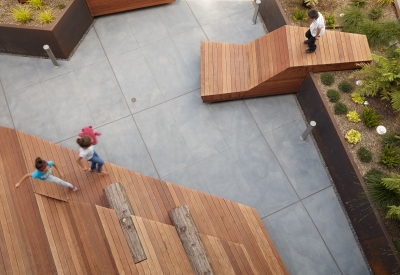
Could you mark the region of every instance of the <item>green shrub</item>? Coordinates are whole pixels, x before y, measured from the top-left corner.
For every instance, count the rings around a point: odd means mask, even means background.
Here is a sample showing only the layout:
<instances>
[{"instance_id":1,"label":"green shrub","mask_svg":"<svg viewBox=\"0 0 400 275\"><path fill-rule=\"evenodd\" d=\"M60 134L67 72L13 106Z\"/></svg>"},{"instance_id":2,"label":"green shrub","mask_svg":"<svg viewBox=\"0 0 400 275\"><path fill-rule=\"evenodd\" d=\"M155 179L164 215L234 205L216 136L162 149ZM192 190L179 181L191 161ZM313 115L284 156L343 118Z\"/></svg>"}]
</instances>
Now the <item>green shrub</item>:
<instances>
[{"instance_id":1,"label":"green shrub","mask_svg":"<svg viewBox=\"0 0 400 275\"><path fill-rule=\"evenodd\" d=\"M366 6L368 4L368 0L353 0L353 5L357 7L361 7L361 8Z\"/></svg>"},{"instance_id":2,"label":"green shrub","mask_svg":"<svg viewBox=\"0 0 400 275\"><path fill-rule=\"evenodd\" d=\"M384 152L380 155L381 157L382 158L378 161L381 163L385 166L390 169L393 168L400 166L400 149L387 145L385 145Z\"/></svg>"},{"instance_id":3,"label":"green shrub","mask_svg":"<svg viewBox=\"0 0 400 275\"><path fill-rule=\"evenodd\" d=\"M353 87L348 81L343 80L343 81L340 82L338 86L339 90L340 90L345 93L348 93L352 91Z\"/></svg>"},{"instance_id":4,"label":"green shrub","mask_svg":"<svg viewBox=\"0 0 400 275\"><path fill-rule=\"evenodd\" d=\"M344 15L345 16L341 17L341 21L343 26L343 31L350 32L357 32L359 26L366 18L365 12L361 9L357 7L353 6L349 6L343 11Z\"/></svg>"},{"instance_id":5,"label":"green shrub","mask_svg":"<svg viewBox=\"0 0 400 275\"><path fill-rule=\"evenodd\" d=\"M297 6L294 10L294 15L293 13L292 19L295 21L307 21L307 15L308 11L305 9L299 9Z\"/></svg>"},{"instance_id":6,"label":"green shrub","mask_svg":"<svg viewBox=\"0 0 400 275\"><path fill-rule=\"evenodd\" d=\"M29 7L25 5L19 5L11 9L11 12L13 17L16 21L21 23L25 23L29 22L32 18L32 13Z\"/></svg>"},{"instance_id":7,"label":"green shrub","mask_svg":"<svg viewBox=\"0 0 400 275\"><path fill-rule=\"evenodd\" d=\"M394 0L377 0L377 2L378 4L383 6L384 5L391 5L389 4L393 3Z\"/></svg>"},{"instance_id":8,"label":"green shrub","mask_svg":"<svg viewBox=\"0 0 400 275\"><path fill-rule=\"evenodd\" d=\"M28 2L30 6L31 6L35 9L41 9L43 8L43 4L42 0L29 0L26 2Z\"/></svg>"},{"instance_id":9,"label":"green shrub","mask_svg":"<svg viewBox=\"0 0 400 275\"><path fill-rule=\"evenodd\" d=\"M381 182L382 178L389 177L384 173L376 168L372 168L371 170L367 172L365 176L367 189L371 199L374 203L380 207L387 208L392 205L400 205L400 195L395 192L391 190L386 189Z\"/></svg>"},{"instance_id":10,"label":"green shrub","mask_svg":"<svg viewBox=\"0 0 400 275\"><path fill-rule=\"evenodd\" d=\"M382 30L383 28L381 41L382 45L389 46L390 42L397 41L399 41L398 40L400 36L400 22L397 20L386 20L382 22L381 21L382 28Z\"/></svg>"},{"instance_id":11,"label":"green shrub","mask_svg":"<svg viewBox=\"0 0 400 275\"><path fill-rule=\"evenodd\" d=\"M389 59L400 59L400 51L398 51L398 47L396 45L392 45L388 47L386 51L386 57Z\"/></svg>"},{"instance_id":12,"label":"green shrub","mask_svg":"<svg viewBox=\"0 0 400 275\"><path fill-rule=\"evenodd\" d=\"M361 133L359 131L352 129L350 129L345 135L346 140L350 143L355 144L359 143L361 140Z\"/></svg>"},{"instance_id":13,"label":"green shrub","mask_svg":"<svg viewBox=\"0 0 400 275\"><path fill-rule=\"evenodd\" d=\"M318 4L318 0L303 0L304 5L309 8L313 8L314 7Z\"/></svg>"},{"instance_id":14,"label":"green shrub","mask_svg":"<svg viewBox=\"0 0 400 275\"><path fill-rule=\"evenodd\" d=\"M359 148L357 152L357 155L361 162L368 163L372 161L372 159L373 155L371 151L362 146L362 147Z\"/></svg>"},{"instance_id":15,"label":"green shrub","mask_svg":"<svg viewBox=\"0 0 400 275\"><path fill-rule=\"evenodd\" d=\"M393 173L392 173L390 178L382 178L382 184L389 190L391 190L397 192L399 195L400 193L400 175Z\"/></svg>"},{"instance_id":16,"label":"green shrub","mask_svg":"<svg viewBox=\"0 0 400 275\"><path fill-rule=\"evenodd\" d=\"M361 64L361 70L359 70L349 76L350 78L357 77L358 79L362 79L363 84L355 89L357 93L363 96L375 96L379 93L382 99L390 101L392 106L395 111L400 111L400 57L396 59L388 59L384 57L372 54L373 64ZM400 55L400 48L394 51Z\"/></svg>"},{"instance_id":17,"label":"green shrub","mask_svg":"<svg viewBox=\"0 0 400 275\"><path fill-rule=\"evenodd\" d=\"M52 11L50 10L45 10L39 14L38 19L40 23L45 24L50 23L54 20L54 16L52 15Z\"/></svg>"},{"instance_id":18,"label":"green shrub","mask_svg":"<svg viewBox=\"0 0 400 275\"><path fill-rule=\"evenodd\" d=\"M336 19L333 13L330 13L328 14L324 12L322 12L323 15L327 26L331 26L334 30L335 29L336 21Z\"/></svg>"},{"instance_id":19,"label":"green shrub","mask_svg":"<svg viewBox=\"0 0 400 275\"><path fill-rule=\"evenodd\" d=\"M321 82L326 85L329 86L333 84L334 82L334 76L332 74L326 73L322 73L321 76Z\"/></svg>"},{"instance_id":20,"label":"green shrub","mask_svg":"<svg viewBox=\"0 0 400 275\"><path fill-rule=\"evenodd\" d=\"M352 111L348 112L346 116L347 116L348 120L351 122L357 122L361 121L357 112L355 111Z\"/></svg>"},{"instance_id":21,"label":"green shrub","mask_svg":"<svg viewBox=\"0 0 400 275\"><path fill-rule=\"evenodd\" d=\"M391 131L393 132L386 133L386 134L382 136L382 141L384 145L388 145L396 147L400 147L400 131Z\"/></svg>"},{"instance_id":22,"label":"green shrub","mask_svg":"<svg viewBox=\"0 0 400 275\"><path fill-rule=\"evenodd\" d=\"M338 102L340 99L340 94L337 90L331 89L330 88L327 92L327 96L330 102Z\"/></svg>"},{"instance_id":23,"label":"green shrub","mask_svg":"<svg viewBox=\"0 0 400 275\"><path fill-rule=\"evenodd\" d=\"M398 206L392 205L391 207L390 205L387 213L386 218L394 219L395 220L400 220L400 206Z\"/></svg>"},{"instance_id":24,"label":"green shrub","mask_svg":"<svg viewBox=\"0 0 400 275\"><path fill-rule=\"evenodd\" d=\"M365 106L362 114L364 122L367 127L375 127L379 125L380 124L381 116L375 114L375 110L371 109L367 106Z\"/></svg>"},{"instance_id":25,"label":"green shrub","mask_svg":"<svg viewBox=\"0 0 400 275\"><path fill-rule=\"evenodd\" d=\"M361 105L362 104L364 103L365 99L365 97L361 96L357 93L352 93L351 95L352 101L356 103Z\"/></svg>"},{"instance_id":26,"label":"green shrub","mask_svg":"<svg viewBox=\"0 0 400 275\"><path fill-rule=\"evenodd\" d=\"M359 28L357 32L358 33L366 35L370 47L375 48L380 45L382 44L383 30L382 25L383 24L368 20L366 20L359 24Z\"/></svg>"},{"instance_id":27,"label":"green shrub","mask_svg":"<svg viewBox=\"0 0 400 275\"><path fill-rule=\"evenodd\" d=\"M65 8L66 7L65 3L61 2L57 3L57 8L61 10Z\"/></svg>"},{"instance_id":28,"label":"green shrub","mask_svg":"<svg viewBox=\"0 0 400 275\"><path fill-rule=\"evenodd\" d=\"M376 6L373 6L368 14L368 17L372 20L377 20L382 17L383 13L383 9L379 6L375 5Z\"/></svg>"},{"instance_id":29,"label":"green shrub","mask_svg":"<svg viewBox=\"0 0 400 275\"><path fill-rule=\"evenodd\" d=\"M340 115L347 114L348 110L347 104L346 106L345 104L341 102L337 102L334 106L334 112L336 115Z\"/></svg>"}]
</instances>

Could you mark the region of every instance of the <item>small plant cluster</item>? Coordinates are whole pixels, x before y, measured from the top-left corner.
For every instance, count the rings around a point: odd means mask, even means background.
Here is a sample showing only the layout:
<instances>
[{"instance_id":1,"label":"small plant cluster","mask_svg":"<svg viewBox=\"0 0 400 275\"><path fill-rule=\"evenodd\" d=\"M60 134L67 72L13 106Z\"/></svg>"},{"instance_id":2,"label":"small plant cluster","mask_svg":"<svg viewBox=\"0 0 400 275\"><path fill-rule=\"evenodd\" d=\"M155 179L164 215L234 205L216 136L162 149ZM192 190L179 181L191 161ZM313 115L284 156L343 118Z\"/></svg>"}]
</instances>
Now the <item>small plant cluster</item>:
<instances>
[{"instance_id":1,"label":"small plant cluster","mask_svg":"<svg viewBox=\"0 0 400 275\"><path fill-rule=\"evenodd\" d=\"M400 49L393 50L396 55L398 54L397 58L393 58L391 59L372 54L373 64L361 64L362 69L350 75L350 78L356 77L362 80L363 85L357 87L356 92L362 96L380 96L382 100L387 100L391 102L392 108L396 111L400 112ZM400 33L397 37L400 37Z\"/></svg>"},{"instance_id":2,"label":"small plant cluster","mask_svg":"<svg viewBox=\"0 0 400 275\"><path fill-rule=\"evenodd\" d=\"M361 140L361 133L359 131L352 129L350 129L345 135L345 137L349 143L354 144L356 144L360 142Z\"/></svg>"},{"instance_id":3,"label":"small plant cluster","mask_svg":"<svg viewBox=\"0 0 400 275\"><path fill-rule=\"evenodd\" d=\"M348 109L347 105L341 102L337 102L334 106L334 113L337 115L343 115L348 113Z\"/></svg>"},{"instance_id":4,"label":"small plant cluster","mask_svg":"<svg viewBox=\"0 0 400 275\"><path fill-rule=\"evenodd\" d=\"M361 162L368 163L372 161L373 155L371 151L362 146L358 149L357 154L357 155Z\"/></svg>"},{"instance_id":5,"label":"small plant cluster","mask_svg":"<svg viewBox=\"0 0 400 275\"><path fill-rule=\"evenodd\" d=\"M349 112L348 112L346 116L347 116L348 120L351 122L357 122L361 121L361 120L357 112L355 111L351 111Z\"/></svg>"},{"instance_id":6,"label":"small plant cluster","mask_svg":"<svg viewBox=\"0 0 400 275\"><path fill-rule=\"evenodd\" d=\"M333 75L329 73L322 73L321 76L321 81L324 85L331 86L334 82L335 80Z\"/></svg>"},{"instance_id":7,"label":"small plant cluster","mask_svg":"<svg viewBox=\"0 0 400 275\"><path fill-rule=\"evenodd\" d=\"M379 162L383 164L385 166L390 169L392 168L399 167L400 165L400 131L392 131L382 136L382 143L384 147L384 149L381 155L380 154L380 158Z\"/></svg>"},{"instance_id":8,"label":"small plant cluster","mask_svg":"<svg viewBox=\"0 0 400 275\"><path fill-rule=\"evenodd\" d=\"M299 9L297 6L294 10L294 15L293 13L292 19L295 21L307 21L307 12L309 12L305 9Z\"/></svg>"},{"instance_id":9,"label":"small plant cluster","mask_svg":"<svg viewBox=\"0 0 400 275\"><path fill-rule=\"evenodd\" d=\"M334 103L339 101L340 99L340 94L337 90L333 89L329 89L328 91L327 89L327 96L329 100L329 101Z\"/></svg>"},{"instance_id":10,"label":"small plant cluster","mask_svg":"<svg viewBox=\"0 0 400 275\"><path fill-rule=\"evenodd\" d=\"M340 82L338 86L339 90L340 90L345 93L348 93L352 91L353 90L353 86L347 81L344 80Z\"/></svg>"},{"instance_id":11,"label":"small plant cluster","mask_svg":"<svg viewBox=\"0 0 400 275\"><path fill-rule=\"evenodd\" d=\"M352 101L358 104L362 105L364 103L365 99L365 97L361 96L357 93L352 93L351 95Z\"/></svg>"},{"instance_id":12,"label":"small plant cluster","mask_svg":"<svg viewBox=\"0 0 400 275\"><path fill-rule=\"evenodd\" d=\"M396 40L400 35L400 23L396 20L386 20L378 21L379 18L382 17L383 12L381 6L376 6L372 7L367 16L366 12L362 8L362 4L353 5L349 6L343 11L344 15L341 19L341 23L343 24L343 31L348 32L357 33L366 35L370 46L375 48L377 47L388 46L391 42Z\"/></svg>"},{"instance_id":13,"label":"small plant cluster","mask_svg":"<svg viewBox=\"0 0 400 275\"><path fill-rule=\"evenodd\" d=\"M303 5L307 7L307 8L311 8L315 7L318 3L318 0L303 0Z\"/></svg>"},{"instance_id":14,"label":"small plant cluster","mask_svg":"<svg viewBox=\"0 0 400 275\"><path fill-rule=\"evenodd\" d=\"M364 122L367 127L375 127L379 125L382 117L379 115L375 114L375 110L370 108L367 106L365 106L362 114Z\"/></svg>"},{"instance_id":15,"label":"small plant cluster","mask_svg":"<svg viewBox=\"0 0 400 275\"><path fill-rule=\"evenodd\" d=\"M34 10L40 11L37 17L38 21L43 24L47 24L52 22L54 19L51 9L46 9L43 4L42 0L28 0L26 5L22 5L20 4L12 8L11 7L11 12L15 21L21 23L27 23L34 18L32 14ZM64 5L63 9L65 7L65 3Z\"/></svg>"},{"instance_id":16,"label":"small plant cluster","mask_svg":"<svg viewBox=\"0 0 400 275\"><path fill-rule=\"evenodd\" d=\"M336 19L333 13L330 13L328 14L324 12L321 13L323 14L326 24L326 25L332 27L335 31Z\"/></svg>"},{"instance_id":17,"label":"small plant cluster","mask_svg":"<svg viewBox=\"0 0 400 275\"><path fill-rule=\"evenodd\" d=\"M365 176L367 188L369 196L374 203L379 207L386 212L386 218L400 220L400 175L393 173L390 176L375 168L374 168L367 172Z\"/></svg>"}]
</instances>

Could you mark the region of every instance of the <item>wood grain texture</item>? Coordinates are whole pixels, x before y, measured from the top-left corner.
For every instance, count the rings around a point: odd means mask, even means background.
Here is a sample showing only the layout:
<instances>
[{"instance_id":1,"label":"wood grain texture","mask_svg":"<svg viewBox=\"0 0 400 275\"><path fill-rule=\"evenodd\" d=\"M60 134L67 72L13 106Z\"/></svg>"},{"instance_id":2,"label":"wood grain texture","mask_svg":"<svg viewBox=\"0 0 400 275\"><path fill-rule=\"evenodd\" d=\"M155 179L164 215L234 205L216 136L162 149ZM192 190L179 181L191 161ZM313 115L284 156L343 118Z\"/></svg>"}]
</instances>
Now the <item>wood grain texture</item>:
<instances>
[{"instance_id":1,"label":"wood grain texture","mask_svg":"<svg viewBox=\"0 0 400 275\"><path fill-rule=\"evenodd\" d=\"M91 173L80 168L76 161L77 152L21 132L0 127L0 274L144 274L148 275L171 274L195 274L170 218L168 212L179 206L188 205L199 234L204 235L212 248L206 251L215 255L215 267L211 264L216 274L269 274L272 269L278 274L286 274L286 269L259 218L255 211L251 212L245 206L214 196L137 173L106 162L105 167L110 174L101 178L97 173ZM122 205L121 210L128 209L136 216L129 215L130 227L135 226L139 238L142 243L147 259L136 264L132 257L120 223L120 218L114 210L107 208L114 203L107 201L103 190L115 182L125 190L125 196L130 200L130 207ZM79 187L78 191L74 192L31 180L25 182L16 190L14 186L21 176L31 170L34 159L39 155L54 161L64 173L66 180ZM238 52L251 63L256 64L256 58L250 58L244 47L237 47ZM225 43L225 60L231 57L230 44ZM236 85L236 81L227 79L220 82ZM34 185L43 194L35 193ZM59 200L60 196L65 196L65 200ZM282 80L276 75L277 82ZM242 59L239 64L246 64ZM259 77L254 74L254 79Z\"/></svg>"},{"instance_id":2,"label":"wood grain texture","mask_svg":"<svg viewBox=\"0 0 400 275\"><path fill-rule=\"evenodd\" d=\"M170 3L174 2L176 0L130 0L132 1L126 0L86 0L90 12L92 16L96 16L115 13L124 11L131 10L163 4Z\"/></svg>"},{"instance_id":3,"label":"wood grain texture","mask_svg":"<svg viewBox=\"0 0 400 275\"><path fill-rule=\"evenodd\" d=\"M357 64L361 62L371 63L371 54L365 35L327 31L317 42L317 52L310 54L305 53L307 46L303 44L306 28L286 25L247 44L232 44L219 42L201 41L201 95L203 102L214 102L253 97L297 92L307 73L311 71L315 72L352 69L358 68ZM293 73L297 75L295 80Z\"/></svg>"}]
</instances>

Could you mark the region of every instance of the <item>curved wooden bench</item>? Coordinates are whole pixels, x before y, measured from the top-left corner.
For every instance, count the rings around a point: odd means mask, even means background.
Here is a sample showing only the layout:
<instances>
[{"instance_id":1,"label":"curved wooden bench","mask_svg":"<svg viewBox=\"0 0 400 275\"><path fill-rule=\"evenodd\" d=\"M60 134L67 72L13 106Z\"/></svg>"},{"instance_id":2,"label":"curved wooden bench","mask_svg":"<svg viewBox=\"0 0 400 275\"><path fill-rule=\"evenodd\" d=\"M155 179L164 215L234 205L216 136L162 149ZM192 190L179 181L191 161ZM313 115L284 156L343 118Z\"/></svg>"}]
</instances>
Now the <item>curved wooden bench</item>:
<instances>
[{"instance_id":1,"label":"curved wooden bench","mask_svg":"<svg viewBox=\"0 0 400 275\"><path fill-rule=\"evenodd\" d=\"M304 34L308 28L286 25L247 44L235 44L219 42L201 41L201 96L204 102L211 102L231 100L236 99L297 92L308 71L319 72L337 70L356 69L358 63L371 61L371 53L365 35L354 34L332 31L328 31L318 40L316 53L310 54L305 53L307 46L302 43L305 39Z\"/></svg>"}]
</instances>

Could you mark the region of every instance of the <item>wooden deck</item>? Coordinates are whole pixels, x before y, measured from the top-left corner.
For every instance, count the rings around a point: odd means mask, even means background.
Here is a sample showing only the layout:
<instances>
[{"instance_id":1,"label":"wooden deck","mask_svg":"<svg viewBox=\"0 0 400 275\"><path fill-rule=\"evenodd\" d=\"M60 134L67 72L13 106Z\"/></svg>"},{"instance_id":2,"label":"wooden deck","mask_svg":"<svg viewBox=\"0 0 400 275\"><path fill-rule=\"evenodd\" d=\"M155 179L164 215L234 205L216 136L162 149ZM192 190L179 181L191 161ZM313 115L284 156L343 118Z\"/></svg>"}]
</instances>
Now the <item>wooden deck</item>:
<instances>
[{"instance_id":1,"label":"wooden deck","mask_svg":"<svg viewBox=\"0 0 400 275\"><path fill-rule=\"evenodd\" d=\"M255 209L221 198L153 178L108 163L104 164L110 175L102 177L97 174L83 171L76 162L77 152L15 130L0 127L0 274L144 274L149 275L172 274L194 274L186 255L168 215L168 211L183 204L187 204L198 229L216 274L288 274L286 269ZM115 182L121 182L125 187L134 211L133 219L148 259L135 264L131 255L115 212L108 208L103 192L104 187ZM79 192L71 192L67 189L36 180L27 180L17 189L13 186L23 175L33 170L33 159L38 156L53 161L64 171L66 179L79 187Z\"/></svg>"},{"instance_id":2,"label":"wooden deck","mask_svg":"<svg viewBox=\"0 0 400 275\"><path fill-rule=\"evenodd\" d=\"M308 28L286 25L247 44L234 44L219 42L201 41L201 96L204 102L213 102L269 95L297 92L308 71L316 72L338 70L355 69L358 63L371 61L371 55L367 40L365 35L354 34L332 31L328 31L316 42L317 46L316 52L312 54L306 54L307 45L302 44L305 39L304 34Z\"/></svg>"}]
</instances>

